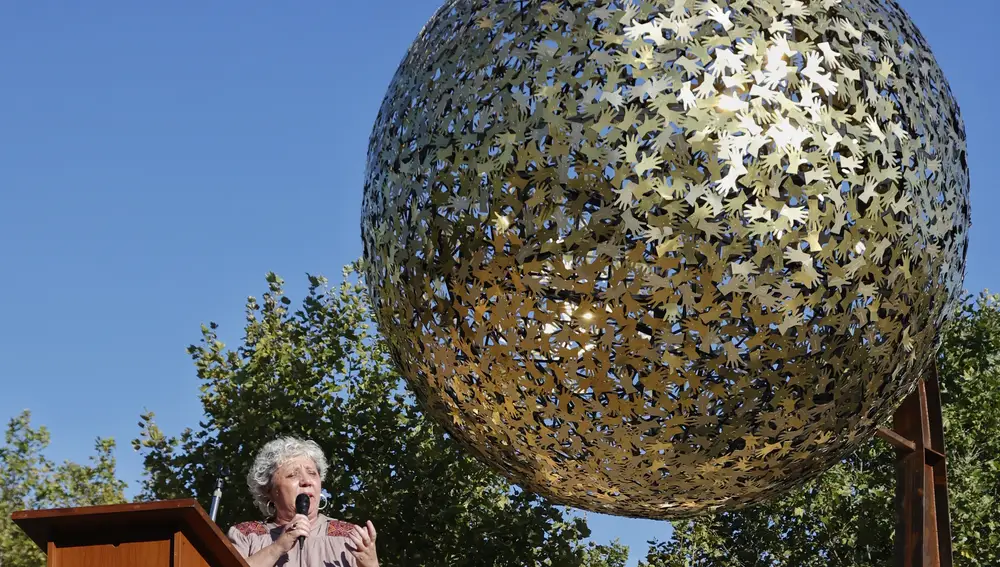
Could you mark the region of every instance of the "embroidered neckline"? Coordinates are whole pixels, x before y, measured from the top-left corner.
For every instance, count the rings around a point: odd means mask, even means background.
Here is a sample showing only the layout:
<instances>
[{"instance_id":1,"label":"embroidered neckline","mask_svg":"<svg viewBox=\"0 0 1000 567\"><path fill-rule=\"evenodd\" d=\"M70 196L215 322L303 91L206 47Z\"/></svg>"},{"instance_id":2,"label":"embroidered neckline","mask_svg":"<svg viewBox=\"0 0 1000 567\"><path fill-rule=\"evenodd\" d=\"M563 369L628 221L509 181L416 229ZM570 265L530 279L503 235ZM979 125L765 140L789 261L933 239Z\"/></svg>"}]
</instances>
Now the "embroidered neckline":
<instances>
[{"instance_id":1,"label":"embroidered neckline","mask_svg":"<svg viewBox=\"0 0 1000 567\"><path fill-rule=\"evenodd\" d=\"M347 522L331 519L328 524L326 536L342 537L346 537L354 531L355 525Z\"/></svg>"},{"instance_id":2,"label":"embroidered neckline","mask_svg":"<svg viewBox=\"0 0 1000 567\"><path fill-rule=\"evenodd\" d=\"M249 521L235 525L236 529L245 535L249 535L253 534L258 535L267 535L269 532L264 523L257 521Z\"/></svg>"}]
</instances>

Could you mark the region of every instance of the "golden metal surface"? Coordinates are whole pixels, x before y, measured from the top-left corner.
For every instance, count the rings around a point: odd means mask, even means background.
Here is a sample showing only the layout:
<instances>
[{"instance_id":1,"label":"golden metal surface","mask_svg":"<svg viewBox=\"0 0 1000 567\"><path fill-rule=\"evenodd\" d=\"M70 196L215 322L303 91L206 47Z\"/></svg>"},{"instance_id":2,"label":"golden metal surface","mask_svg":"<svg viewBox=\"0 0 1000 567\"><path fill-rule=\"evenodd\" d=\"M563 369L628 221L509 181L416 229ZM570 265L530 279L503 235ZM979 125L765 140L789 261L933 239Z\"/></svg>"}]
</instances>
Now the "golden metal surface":
<instances>
[{"instance_id":1,"label":"golden metal surface","mask_svg":"<svg viewBox=\"0 0 1000 567\"><path fill-rule=\"evenodd\" d=\"M620 515L670 519L760 501L820 473L876 431L933 356L936 329L961 290L970 217L964 127L946 81L918 30L892 0L560 0L448 0L416 38L388 89L370 140L362 223L367 275L380 328L424 408L464 446L526 488L563 504Z\"/></svg>"}]
</instances>

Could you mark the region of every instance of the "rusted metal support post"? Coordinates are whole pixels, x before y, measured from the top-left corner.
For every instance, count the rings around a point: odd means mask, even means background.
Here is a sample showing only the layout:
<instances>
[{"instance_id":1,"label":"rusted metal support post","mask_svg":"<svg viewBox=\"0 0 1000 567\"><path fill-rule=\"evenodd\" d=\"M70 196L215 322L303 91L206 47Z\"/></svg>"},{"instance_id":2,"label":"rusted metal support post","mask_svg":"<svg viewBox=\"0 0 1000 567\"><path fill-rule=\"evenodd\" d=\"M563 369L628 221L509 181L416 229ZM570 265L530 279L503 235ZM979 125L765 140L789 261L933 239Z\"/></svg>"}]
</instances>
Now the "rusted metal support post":
<instances>
[{"instance_id":1,"label":"rusted metal support post","mask_svg":"<svg viewBox=\"0 0 1000 567\"><path fill-rule=\"evenodd\" d=\"M920 382L915 391L906 398L894 414L892 430L881 428L877 434L894 446L897 452L897 466L895 555L897 567L952 567L951 535L948 502L945 449L937 369L935 365L925 380Z\"/></svg>"}]
</instances>

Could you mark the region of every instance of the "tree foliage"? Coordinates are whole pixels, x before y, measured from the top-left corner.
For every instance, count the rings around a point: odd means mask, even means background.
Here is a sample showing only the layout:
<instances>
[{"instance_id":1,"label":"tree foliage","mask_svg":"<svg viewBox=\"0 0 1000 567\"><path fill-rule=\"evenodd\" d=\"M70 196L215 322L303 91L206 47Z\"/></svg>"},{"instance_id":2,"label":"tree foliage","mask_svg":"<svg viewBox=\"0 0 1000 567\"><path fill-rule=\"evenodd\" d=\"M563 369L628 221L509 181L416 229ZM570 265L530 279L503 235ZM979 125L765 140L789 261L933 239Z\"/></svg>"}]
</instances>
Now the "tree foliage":
<instances>
[{"instance_id":1,"label":"tree foliage","mask_svg":"<svg viewBox=\"0 0 1000 567\"><path fill-rule=\"evenodd\" d=\"M648 567L789 566L873 567L893 564L895 462L893 450L883 441L875 440L820 477L782 499L737 511L676 524L672 540L652 542L646 561ZM1000 435L1000 322L1000 298L984 294L961 305L942 333L938 364L948 459L949 494L956 567L1000 566Z\"/></svg>"},{"instance_id":2,"label":"tree foliage","mask_svg":"<svg viewBox=\"0 0 1000 567\"><path fill-rule=\"evenodd\" d=\"M582 565L589 567L625 567L629 556L629 548L616 539L606 545L590 544L584 551Z\"/></svg>"},{"instance_id":3,"label":"tree foliage","mask_svg":"<svg viewBox=\"0 0 1000 567\"><path fill-rule=\"evenodd\" d=\"M45 456L44 451L51 441L49 432L44 426L32 428L29 411L25 411L9 421L3 443L0 447L0 563L5 567L40 567L46 564L45 555L11 520L11 513L21 510L70 507L120 503L125 501L124 495L125 483L116 478L115 442L110 439L96 439L95 452L88 465L67 461L57 465Z\"/></svg>"},{"instance_id":4,"label":"tree foliage","mask_svg":"<svg viewBox=\"0 0 1000 567\"><path fill-rule=\"evenodd\" d=\"M159 429L152 413L143 414L141 435L133 443L143 454L147 473L142 497L159 499L195 495L207 506L217 474L222 470L227 486L218 521L224 525L260 517L247 492L244 478L257 449L266 441L287 434L316 440L332 461L324 486L331 496L327 515L357 522L372 519L379 531L379 553L382 566L579 565L589 558L610 557L609 567L621 567L615 555L621 549L598 546L588 549L583 540L590 534L585 522L538 497L519 490L463 452L437 425L424 417L392 365L386 347L371 326L367 294L354 267L348 267L341 285L331 288L323 278L310 276L308 293L299 308L293 309L279 276L267 275L268 290L259 301L252 296L247 300L245 334L241 345L229 350L220 340L215 323L203 327L201 342L189 348L200 382L205 421L173 438Z\"/></svg>"}]
</instances>

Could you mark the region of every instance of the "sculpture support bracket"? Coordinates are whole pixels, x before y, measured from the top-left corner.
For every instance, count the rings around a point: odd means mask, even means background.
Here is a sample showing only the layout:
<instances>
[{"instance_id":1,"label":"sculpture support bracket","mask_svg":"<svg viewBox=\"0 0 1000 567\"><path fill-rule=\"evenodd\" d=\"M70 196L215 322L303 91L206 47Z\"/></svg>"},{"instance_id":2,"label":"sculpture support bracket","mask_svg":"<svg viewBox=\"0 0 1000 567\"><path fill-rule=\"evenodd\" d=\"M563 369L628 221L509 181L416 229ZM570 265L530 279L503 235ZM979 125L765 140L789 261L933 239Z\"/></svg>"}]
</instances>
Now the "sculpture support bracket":
<instances>
[{"instance_id":1,"label":"sculpture support bracket","mask_svg":"<svg viewBox=\"0 0 1000 567\"><path fill-rule=\"evenodd\" d=\"M936 364L926 379L919 382L916 389L903 402L894 414L892 429L880 428L878 435L894 446L897 452L897 466L895 554L897 567L952 567L951 535L948 504L945 448L938 378Z\"/></svg>"}]
</instances>

